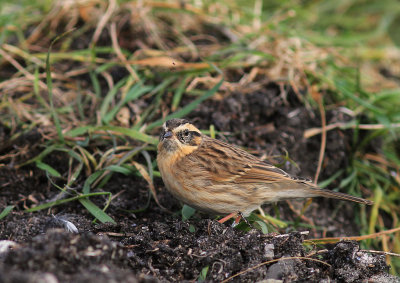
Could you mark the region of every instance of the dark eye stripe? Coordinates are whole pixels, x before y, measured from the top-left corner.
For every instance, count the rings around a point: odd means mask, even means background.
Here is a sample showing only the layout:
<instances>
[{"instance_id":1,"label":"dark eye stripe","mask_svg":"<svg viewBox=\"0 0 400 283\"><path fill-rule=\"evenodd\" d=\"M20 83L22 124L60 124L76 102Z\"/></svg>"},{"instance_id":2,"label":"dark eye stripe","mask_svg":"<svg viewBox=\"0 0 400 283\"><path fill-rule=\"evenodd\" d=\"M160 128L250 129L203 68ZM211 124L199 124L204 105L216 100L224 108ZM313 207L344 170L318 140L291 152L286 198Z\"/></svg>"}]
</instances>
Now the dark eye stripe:
<instances>
[{"instance_id":1,"label":"dark eye stripe","mask_svg":"<svg viewBox=\"0 0 400 283\"><path fill-rule=\"evenodd\" d=\"M190 131L190 133L194 136L200 137L201 135L199 132L195 131Z\"/></svg>"}]
</instances>

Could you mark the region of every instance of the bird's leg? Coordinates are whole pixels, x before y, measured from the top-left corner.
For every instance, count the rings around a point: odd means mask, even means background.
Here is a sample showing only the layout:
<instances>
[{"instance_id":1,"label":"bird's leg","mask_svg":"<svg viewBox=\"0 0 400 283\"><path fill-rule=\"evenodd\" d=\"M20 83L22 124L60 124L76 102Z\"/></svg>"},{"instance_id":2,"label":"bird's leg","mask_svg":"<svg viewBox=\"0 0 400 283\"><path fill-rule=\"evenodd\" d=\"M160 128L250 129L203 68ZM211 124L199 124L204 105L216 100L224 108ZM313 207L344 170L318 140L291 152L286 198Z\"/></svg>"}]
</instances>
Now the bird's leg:
<instances>
[{"instance_id":1,"label":"bird's leg","mask_svg":"<svg viewBox=\"0 0 400 283\"><path fill-rule=\"evenodd\" d=\"M252 228L254 228L250 223L243 215L241 212L238 212L237 215L237 219L236 217L234 224L233 222L233 226L234 226L238 225L241 219L243 219L248 226Z\"/></svg>"},{"instance_id":2,"label":"bird's leg","mask_svg":"<svg viewBox=\"0 0 400 283\"><path fill-rule=\"evenodd\" d=\"M232 218L233 217L237 216L239 214L236 212L234 212L230 214L219 220L218 221L219 223L223 223ZM239 220L240 222L240 217Z\"/></svg>"},{"instance_id":3,"label":"bird's leg","mask_svg":"<svg viewBox=\"0 0 400 283\"><path fill-rule=\"evenodd\" d=\"M240 222L240 221L242 218L245 219L246 223L247 221L243 216L241 212L239 212L238 211L237 216L233 224L232 225L233 227L237 226Z\"/></svg>"},{"instance_id":4,"label":"bird's leg","mask_svg":"<svg viewBox=\"0 0 400 283\"><path fill-rule=\"evenodd\" d=\"M252 226L248 221L243 215L239 210L239 212L235 212L230 214L219 220L218 221L219 223L223 223L230 219L234 217L236 217L234 222L232 223L232 227L233 227L237 226L240 222L241 218L242 219L246 222L247 226L248 224L251 228Z\"/></svg>"}]
</instances>

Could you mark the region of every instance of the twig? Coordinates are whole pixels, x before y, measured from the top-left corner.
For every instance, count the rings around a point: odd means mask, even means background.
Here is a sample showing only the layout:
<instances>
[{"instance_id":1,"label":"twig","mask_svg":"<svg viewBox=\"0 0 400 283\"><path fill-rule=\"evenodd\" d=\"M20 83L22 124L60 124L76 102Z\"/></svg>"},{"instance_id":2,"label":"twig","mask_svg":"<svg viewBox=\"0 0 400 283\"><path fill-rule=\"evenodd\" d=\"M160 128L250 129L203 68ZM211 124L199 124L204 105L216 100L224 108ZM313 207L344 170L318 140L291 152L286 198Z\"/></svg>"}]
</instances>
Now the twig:
<instances>
[{"instance_id":1,"label":"twig","mask_svg":"<svg viewBox=\"0 0 400 283\"><path fill-rule=\"evenodd\" d=\"M322 130L321 145L319 155L318 166L315 175L314 180L314 184L317 184L320 173L322 166L326 145L327 130L326 129L326 120L325 109L323 105L321 93L315 91L315 95L313 95L317 101L320 112L321 118Z\"/></svg>"}]
</instances>

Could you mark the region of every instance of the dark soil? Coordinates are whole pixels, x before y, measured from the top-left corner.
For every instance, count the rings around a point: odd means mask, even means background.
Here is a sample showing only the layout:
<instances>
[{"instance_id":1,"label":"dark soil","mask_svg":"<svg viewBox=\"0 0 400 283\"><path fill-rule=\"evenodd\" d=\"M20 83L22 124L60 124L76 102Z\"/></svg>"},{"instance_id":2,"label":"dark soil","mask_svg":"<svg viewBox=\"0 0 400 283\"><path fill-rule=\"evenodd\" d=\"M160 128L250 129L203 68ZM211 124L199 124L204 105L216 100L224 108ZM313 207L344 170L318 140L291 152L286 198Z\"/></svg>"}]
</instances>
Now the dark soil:
<instances>
[{"instance_id":1,"label":"dark soil","mask_svg":"<svg viewBox=\"0 0 400 283\"><path fill-rule=\"evenodd\" d=\"M304 237L329 236L347 236L359 234L359 229L352 221L355 204L330 200L315 200L305 214L315 225L323 228L306 233L294 232L294 226L276 233L264 234L254 228L246 232L226 224L219 224L212 216L199 214L187 221L182 221L179 213L170 214L162 210L152 201L147 209L137 213L127 212L145 207L149 194L146 182L140 178L115 174L102 190L111 192L116 196L106 212L116 221L117 225L93 223L91 215L77 202L30 214L24 213L24 209L54 199L59 191L52 186L42 171L30 165L15 170L13 160L0 168L0 208L12 204L16 206L12 213L0 222L0 239L13 242L0 241L0 282L126 282L197 281L203 271L206 281L219 282L229 278L233 281L253 282L268 279L296 282L358 282L362 281L377 282L400 282L387 274L388 270L384 256L362 252L357 242L341 242L318 251L315 247L303 245ZM238 93L228 94L223 99L206 101L187 118L192 119L195 124L204 129L213 123L218 131L231 133L217 137L247 148L257 155L279 156L269 161L281 164L283 169L297 175L312 178L317 166L320 143L320 136L304 140L303 133L305 129L321 126L318 113L307 109L293 92L285 98L281 97L276 85L266 85L264 91L245 95ZM346 166L350 156L352 135L351 131L334 130L329 132L322 175L322 180ZM31 133L32 139L21 139L13 144L8 141L9 134L0 124L1 154L5 154L12 148L32 148L33 153L26 152L27 159L38 153L37 143L42 139L36 133ZM161 179L155 179L160 203L172 211L178 213L182 205L165 190ZM283 219L296 221L298 217L287 203L280 203L274 210L271 205L264 208L266 212ZM61 172L68 168L68 155L55 154L46 161ZM334 110L327 112L328 123L347 120L346 115ZM68 232L67 220L76 226L78 233ZM98 197L91 199L101 206L106 200ZM296 165L282 158L287 152ZM302 202L292 202L294 206L301 209ZM296 230L307 230L300 226L296 226Z\"/></svg>"}]
</instances>

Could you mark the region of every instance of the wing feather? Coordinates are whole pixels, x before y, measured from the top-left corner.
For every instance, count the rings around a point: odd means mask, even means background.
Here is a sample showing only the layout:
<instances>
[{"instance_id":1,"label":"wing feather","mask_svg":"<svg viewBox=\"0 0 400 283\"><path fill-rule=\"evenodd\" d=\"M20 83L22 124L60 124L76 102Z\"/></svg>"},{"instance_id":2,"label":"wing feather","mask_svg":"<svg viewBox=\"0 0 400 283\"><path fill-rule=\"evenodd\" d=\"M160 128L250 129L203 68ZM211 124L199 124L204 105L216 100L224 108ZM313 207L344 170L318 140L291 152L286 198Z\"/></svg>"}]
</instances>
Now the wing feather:
<instances>
[{"instance_id":1,"label":"wing feather","mask_svg":"<svg viewBox=\"0 0 400 283\"><path fill-rule=\"evenodd\" d=\"M243 184L250 183L271 183L283 181L295 182L297 180L282 170L272 165L265 162L243 150L225 143L221 141L212 139L205 136L197 154L195 155L204 157L204 160L201 162L204 169L214 173L209 175L215 182L231 182Z\"/></svg>"}]
</instances>

